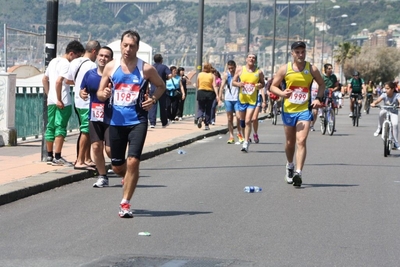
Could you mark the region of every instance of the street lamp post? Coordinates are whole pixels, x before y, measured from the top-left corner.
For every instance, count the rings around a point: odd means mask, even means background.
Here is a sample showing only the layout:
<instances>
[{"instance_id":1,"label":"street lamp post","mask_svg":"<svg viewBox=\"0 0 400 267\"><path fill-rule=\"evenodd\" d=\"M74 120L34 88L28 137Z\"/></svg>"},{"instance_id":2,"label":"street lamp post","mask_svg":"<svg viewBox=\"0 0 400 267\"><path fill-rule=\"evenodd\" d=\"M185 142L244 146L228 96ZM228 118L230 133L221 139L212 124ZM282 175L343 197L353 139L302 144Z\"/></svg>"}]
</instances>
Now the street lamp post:
<instances>
[{"instance_id":1,"label":"street lamp post","mask_svg":"<svg viewBox=\"0 0 400 267\"><path fill-rule=\"evenodd\" d=\"M323 10L323 19L322 32L322 36L321 53L321 64L320 69L324 68L323 67L323 62L324 46L324 37L326 25L325 21L326 7L324 3ZM338 5L336 5L330 8L334 9L338 9L341 7Z\"/></svg>"}]
</instances>

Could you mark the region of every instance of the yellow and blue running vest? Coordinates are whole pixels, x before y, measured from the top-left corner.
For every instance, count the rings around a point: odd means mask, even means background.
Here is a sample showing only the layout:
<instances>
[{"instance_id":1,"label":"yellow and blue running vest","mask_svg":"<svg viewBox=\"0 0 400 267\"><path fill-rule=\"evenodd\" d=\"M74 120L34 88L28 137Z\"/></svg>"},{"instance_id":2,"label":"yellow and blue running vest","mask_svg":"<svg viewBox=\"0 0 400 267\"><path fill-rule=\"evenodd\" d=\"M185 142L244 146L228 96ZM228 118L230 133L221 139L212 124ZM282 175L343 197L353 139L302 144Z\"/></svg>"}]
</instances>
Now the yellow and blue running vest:
<instances>
[{"instance_id":1,"label":"yellow and blue running vest","mask_svg":"<svg viewBox=\"0 0 400 267\"><path fill-rule=\"evenodd\" d=\"M258 68L253 72L248 72L245 66L243 66L241 75L240 76L240 81L244 83L244 86L240 88L239 95L239 100L241 104L246 104L255 105L257 102L258 90L255 89L255 85L260 82L259 81L259 73Z\"/></svg>"},{"instance_id":2,"label":"yellow and blue running vest","mask_svg":"<svg viewBox=\"0 0 400 267\"><path fill-rule=\"evenodd\" d=\"M286 88L293 91L290 98L284 98L283 112L288 113L296 113L305 111L309 109L311 93L311 86L313 81L313 77L311 73L311 66L309 62L306 62L304 69L301 71L297 71L293 70L292 66L292 62L288 62L287 67L286 75L285 76Z\"/></svg>"}]
</instances>

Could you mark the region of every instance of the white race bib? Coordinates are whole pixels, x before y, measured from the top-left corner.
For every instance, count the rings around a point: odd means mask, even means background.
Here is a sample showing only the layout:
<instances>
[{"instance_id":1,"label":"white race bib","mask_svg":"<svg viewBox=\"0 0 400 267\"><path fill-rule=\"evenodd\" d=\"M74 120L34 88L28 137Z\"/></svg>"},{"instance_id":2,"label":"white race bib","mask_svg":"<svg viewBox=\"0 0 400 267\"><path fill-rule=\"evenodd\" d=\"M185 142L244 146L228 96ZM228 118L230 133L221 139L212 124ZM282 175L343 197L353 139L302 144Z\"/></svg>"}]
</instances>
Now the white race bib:
<instances>
[{"instance_id":1,"label":"white race bib","mask_svg":"<svg viewBox=\"0 0 400 267\"><path fill-rule=\"evenodd\" d=\"M293 90L293 91L289 99L290 104L291 103L298 104L302 104L308 101L308 95L309 91L308 88L304 87L296 87L294 88L289 88Z\"/></svg>"},{"instance_id":2,"label":"white race bib","mask_svg":"<svg viewBox=\"0 0 400 267\"><path fill-rule=\"evenodd\" d=\"M104 121L104 103L92 103L91 108L91 121L95 121L102 122Z\"/></svg>"},{"instance_id":3,"label":"white race bib","mask_svg":"<svg viewBox=\"0 0 400 267\"><path fill-rule=\"evenodd\" d=\"M242 94L247 95L252 95L255 91L255 84L249 83L244 83L244 85L242 89Z\"/></svg>"},{"instance_id":4,"label":"white race bib","mask_svg":"<svg viewBox=\"0 0 400 267\"><path fill-rule=\"evenodd\" d=\"M140 88L140 86L136 84L120 84L114 89L114 93L113 100L115 105L122 106L132 106L136 105L139 94Z\"/></svg>"}]
</instances>

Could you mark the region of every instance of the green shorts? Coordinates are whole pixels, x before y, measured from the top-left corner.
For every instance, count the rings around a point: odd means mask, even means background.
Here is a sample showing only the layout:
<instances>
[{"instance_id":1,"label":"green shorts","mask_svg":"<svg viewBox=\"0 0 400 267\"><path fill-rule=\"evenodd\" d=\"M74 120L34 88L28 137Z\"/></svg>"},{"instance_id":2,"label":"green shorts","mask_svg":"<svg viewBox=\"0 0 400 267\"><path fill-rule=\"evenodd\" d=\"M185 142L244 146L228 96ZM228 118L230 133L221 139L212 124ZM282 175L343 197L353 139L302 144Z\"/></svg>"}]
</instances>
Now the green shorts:
<instances>
[{"instance_id":1,"label":"green shorts","mask_svg":"<svg viewBox=\"0 0 400 267\"><path fill-rule=\"evenodd\" d=\"M89 109L83 108L76 108L75 106L75 111L77 115L80 127L80 132L84 133L89 134Z\"/></svg>"},{"instance_id":2,"label":"green shorts","mask_svg":"<svg viewBox=\"0 0 400 267\"><path fill-rule=\"evenodd\" d=\"M48 121L46 128L45 136L45 140L48 141L53 142L56 136L62 136L65 138L67 134L67 127L70 117L72 113L72 105L66 106L62 109L59 109L55 104L53 105L48 105L47 109Z\"/></svg>"}]
</instances>

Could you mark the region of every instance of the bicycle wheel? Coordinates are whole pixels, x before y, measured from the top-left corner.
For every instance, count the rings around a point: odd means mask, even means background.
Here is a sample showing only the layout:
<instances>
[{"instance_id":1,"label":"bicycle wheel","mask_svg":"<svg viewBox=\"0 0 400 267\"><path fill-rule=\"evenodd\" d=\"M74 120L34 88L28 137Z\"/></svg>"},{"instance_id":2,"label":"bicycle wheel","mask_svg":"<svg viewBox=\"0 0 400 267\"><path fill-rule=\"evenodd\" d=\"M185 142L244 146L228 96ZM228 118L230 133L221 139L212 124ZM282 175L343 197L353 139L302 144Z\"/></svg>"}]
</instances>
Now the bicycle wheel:
<instances>
[{"instance_id":1,"label":"bicycle wheel","mask_svg":"<svg viewBox=\"0 0 400 267\"><path fill-rule=\"evenodd\" d=\"M320 118L320 125L321 125L320 127L322 135L324 135L326 133L327 123L327 113L324 109L323 114L323 116L324 117Z\"/></svg>"},{"instance_id":2,"label":"bicycle wheel","mask_svg":"<svg viewBox=\"0 0 400 267\"><path fill-rule=\"evenodd\" d=\"M334 110L330 109L328 109L327 114L327 128L329 135L333 135L335 128L335 114Z\"/></svg>"},{"instance_id":3,"label":"bicycle wheel","mask_svg":"<svg viewBox=\"0 0 400 267\"><path fill-rule=\"evenodd\" d=\"M273 113L272 124L275 125L276 125L277 121L278 113L277 103L275 100L273 107Z\"/></svg>"},{"instance_id":4,"label":"bicycle wheel","mask_svg":"<svg viewBox=\"0 0 400 267\"><path fill-rule=\"evenodd\" d=\"M356 114L357 106L355 103L353 106L353 115L352 120L353 126L356 126Z\"/></svg>"},{"instance_id":5,"label":"bicycle wheel","mask_svg":"<svg viewBox=\"0 0 400 267\"><path fill-rule=\"evenodd\" d=\"M357 103L359 102L357 102L355 114L355 119L356 121L355 122L357 128L359 125L360 109L360 105Z\"/></svg>"},{"instance_id":6,"label":"bicycle wheel","mask_svg":"<svg viewBox=\"0 0 400 267\"><path fill-rule=\"evenodd\" d=\"M365 107L366 114L369 114L370 108L370 98L368 98L366 102Z\"/></svg>"},{"instance_id":7,"label":"bicycle wheel","mask_svg":"<svg viewBox=\"0 0 400 267\"><path fill-rule=\"evenodd\" d=\"M386 123L383 130L384 132L383 136L384 150L384 157L387 157L390 153L390 149L389 132L389 125Z\"/></svg>"}]
</instances>

